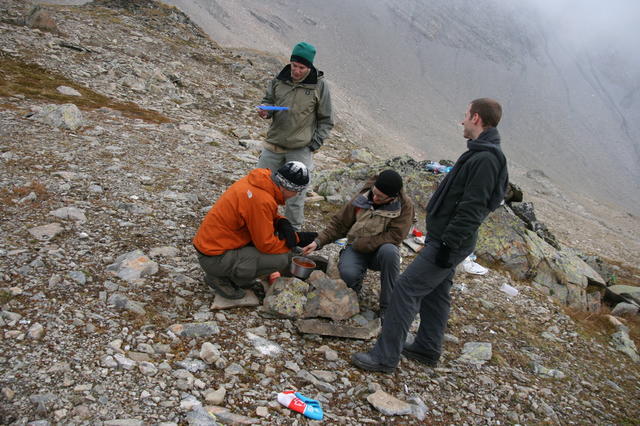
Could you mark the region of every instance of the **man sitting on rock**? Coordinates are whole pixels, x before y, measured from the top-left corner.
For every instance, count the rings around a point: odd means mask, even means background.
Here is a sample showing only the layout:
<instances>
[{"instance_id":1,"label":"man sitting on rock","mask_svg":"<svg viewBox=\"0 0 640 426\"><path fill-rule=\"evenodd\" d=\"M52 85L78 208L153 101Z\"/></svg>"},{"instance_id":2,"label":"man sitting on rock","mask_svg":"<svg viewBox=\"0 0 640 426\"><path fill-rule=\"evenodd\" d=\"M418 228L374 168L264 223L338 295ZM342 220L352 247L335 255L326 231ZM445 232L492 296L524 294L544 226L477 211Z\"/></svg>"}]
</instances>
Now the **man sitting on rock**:
<instances>
[{"instance_id":1,"label":"man sitting on rock","mask_svg":"<svg viewBox=\"0 0 640 426\"><path fill-rule=\"evenodd\" d=\"M288 264L290 250L296 246L308 245L316 237L317 233L296 233L289 221L278 213L278 205L284 205L286 200L302 192L309 182L309 171L303 163L296 161L286 163L273 173L268 169L255 169L227 189L209 211L192 241L198 253L198 260L205 274L205 281L217 294L229 299L239 299L245 296L245 289L250 288L254 285L256 278L286 268Z\"/></svg>"},{"instance_id":2,"label":"man sitting on rock","mask_svg":"<svg viewBox=\"0 0 640 426\"><path fill-rule=\"evenodd\" d=\"M395 170L386 170L369 180L358 194L349 202L331 219L330 223L311 244L303 248L303 253L306 255L339 238L347 236L347 247L341 251L338 266L341 277L349 287L359 293L365 273L369 269L381 272L380 315L382 319L389 303L392 291L399 273L400 265L399 246L408 233L413 221L414 211L412 202L402 190L403 184L401 176Z\"/></svg>"}]
</instances>

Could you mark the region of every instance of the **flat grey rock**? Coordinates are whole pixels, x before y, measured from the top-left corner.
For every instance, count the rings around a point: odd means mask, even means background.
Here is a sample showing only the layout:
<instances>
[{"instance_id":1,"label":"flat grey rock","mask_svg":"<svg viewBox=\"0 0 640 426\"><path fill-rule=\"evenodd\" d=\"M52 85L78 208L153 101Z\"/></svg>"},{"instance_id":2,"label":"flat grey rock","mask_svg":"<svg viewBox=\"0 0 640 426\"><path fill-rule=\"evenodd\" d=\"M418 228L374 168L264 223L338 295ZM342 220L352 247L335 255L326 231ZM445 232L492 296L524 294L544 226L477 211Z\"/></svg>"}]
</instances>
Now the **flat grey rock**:
<instances>
[{"instance_id":1,"label":"flat grey rock","mask_svg":"<svg viewBox=\"0 0 640 426\"><path fill-rule=\"evenodd\" d=\"M411 404L394 397L381 390L379 390L367 396L367 401L376 409L385 415L398 416L411 414L413 410L412 409Z\"/></svg>"},{"instance_id":2,"label":"flat grey rock","mask_svg":"<svg viewBox=\"0 0 640 426\"><path fill-rule=\"evenodd\" d=\"M178 336L185 337L205 337L217 334L219 333L219 328L215 322L211 321L212 322L194 323L175 324L169 327L169 331L173 333Z\"/></svg>"},{"instance_id":3,"label":"flat grey rock","mask_svg":"<svg viewBox=\"0 0 640 426\"><path fill-rule=\"evenodd\" d=\"M364 327L349 326L318 319L306 319L295 321L299 331L303 333L359 339L368 340L378 336L380 329L380 323L379 319L372 320Z\"/></svg>"},{"instance_id":4,"label":"flat grey rock","mask_svg":"<svg viewBox=\"0 0 640 426\"><path fill-rule=\"evenodd\" d=\"M272 357L277 356L282 353L283 349L280 345L267 339L263 337L259 336L247 331L246 334L249 340L250 340L257 352L263 355Z\"/></svg>"},{"instance_id":5,"label":"flat grey rock","mask_svg":"<svg viewBox=\"0 0 640 426\"><path fill-rule=\"evenodd\" d=\"M117 419L104 421L103 424L105 426L142 426L146 423L141 420L129 418L125 419Z\"/></svg>"},{"instance_id":6,"label":"flat grey rock","mask_svg":"<svg viewBox=\"0 0 640 426\"><path fill-rule=\"evenodd\" d=\"M215 406L206 406L203 408L219 422L223 424L253 424L260 423L260 419L253 418L238 414L232 413L229 409L225 407Z\"/></svg>"},{"instance_id":7,"label":"flat grey rock","mask_svg":"<svg viewBox=\"0 0 640 426\"><path fill-rule=\"evenodd\" d=\"M565 374L561 371L556 369L546 367L542 365L537 363L533 363L532 366L533 372L537 375L545 378L554 379L561 379L565 378Z\"/></svg>"},{"instance_id":8,"label":"flat grey rock","mask_svg":"<svg viewBox=\"0 0 640 426\"><path fill-rule=\"evenodd\" d=\"M491 359L492 355L492 347L491 343L483 342L466 342L462 350L462 356L458 358L458 361L474 364L480 365Z\"/></svg>"},{"instance_id":9,"label":"flat grey rock","mask_svg":"<svg viewBox=\"0 0 640 426\"><path fill-rule=\"evenodd\" d=\"M637 349L633 340L629 337L628 333L624 330L620 330L612 335L612 340L616 350L625 354L635 362L637 363L640 362L640 356L637 352Z\"/></svg>"},{"instance_id":10,"label":"flat grey rock","mask_svg":"<svg viewBox=\"0 0 640 426\"><path fill-rule=\"evenodd\" d=\"M44 225L36 227L29 229L29 233L34 237L39 240L44 241L50 240L59 234L64 230L61 224L57 223L52 223L50 224Z\"/></svg>"},{"instance_id":11,"label":"flat grey rock","mask_svg":"<svg viewBox=\"0 0 640 426\"><path fill-rule=\"evenodd\" d=\"M259 306L260 302L255 294L252 290L245 290L245 296L240 299L228 299L218 294L216 294L213 302L210 308L212 310L219 310L230 309L238 307L250 307Z\"/></svg>"},{"instance_id":12,"label":"flat grey rock","mask_svg":"<svg viewBox=\"0 0 640 426\"><path fill-rule=\"evenodd\" d=\"M56 88L56 90L62 94L70 96L82 96L82 94L74 88L62 85Z\"/></svg>"},{"instance_id":13,"label":"flat grey rock","mask_svg":"<svg viewBox=\"0 0 640 426\"><path fill-rule=\"evenodd\" d=\"M75 207L64 207L51 211L49 214L62 219L71 219L80 223L84 223L87 219L83 210Z\"/></svg>"},{"instance_id":14,"label":"flat grey rock","mask_svg":"<svg viewBox=\"0 0 640 426\"><path fill-rule=\"evenodd\" d=\"M414 252L419 252L423 247L424 249L424 245L419 243L415 241L414 237L411 237L404 240L403 239L403 243L407 246Z\"/></svg>"},{"instance_id":15,"label":"flat grey rock","mask_svg":"<svg viewBox=\"0 0 640 426\"><path fill-rule=\"evenodd\" d=\"M625 314L631 314L633 315L638 313L640 308L636 305L631 303L622 302L617 304L611 312L612 315L616 315L617 316Z\"/></svg>"}]
</instances>

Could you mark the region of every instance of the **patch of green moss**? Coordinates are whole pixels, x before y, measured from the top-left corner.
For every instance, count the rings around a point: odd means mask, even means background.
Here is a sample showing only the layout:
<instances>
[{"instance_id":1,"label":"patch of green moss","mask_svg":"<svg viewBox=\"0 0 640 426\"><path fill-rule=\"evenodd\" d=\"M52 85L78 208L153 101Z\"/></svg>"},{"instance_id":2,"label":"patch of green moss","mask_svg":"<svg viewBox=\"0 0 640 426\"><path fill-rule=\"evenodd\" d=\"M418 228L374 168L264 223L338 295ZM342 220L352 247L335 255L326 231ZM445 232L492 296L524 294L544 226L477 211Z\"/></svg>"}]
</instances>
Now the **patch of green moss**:
<instances>
[{"instance_id":1,"label":"patch of green moss","mask_svg":"<svg viewBox=\"0 0 640 426\"><path fill-rule=\"evenodd\" d=\"M640 425L640 419L624 417L620 417L622 418L618 418L618 424L623 425L630 425L628 426L636 425Z\"/></svg>"},{"instance_id":2,"label":"patch of green moss","mask_svg":"<svg viewBox=\"0 0 640 426\"><path fill-rule=\"evenodd\" d=\"M11 293L3 290L0 290L0 305L3 305L9 302L13 297Z\"/></svg>"},{"instance_id":3,"label":"patch of green moss","mask_svg":"<svg viewBox=\"0 0 640 426\"><path fill-rule=\"evenodd\" d=\"M45 69L39 65L25 62L0 54L0 96L7 97L18 95L23 95L30 99L62 104L67 103L72 103L82 110L93 110L104 107L119 111L126 117L138 119L153 123L164 123L172 121L160 113L142 108L133 102L119 102L93 91L70 80L61 75ZM63 85L71 87L81 93L81 97L65 95L57 91L57 87Z\"/></svg>"}]
</instances>

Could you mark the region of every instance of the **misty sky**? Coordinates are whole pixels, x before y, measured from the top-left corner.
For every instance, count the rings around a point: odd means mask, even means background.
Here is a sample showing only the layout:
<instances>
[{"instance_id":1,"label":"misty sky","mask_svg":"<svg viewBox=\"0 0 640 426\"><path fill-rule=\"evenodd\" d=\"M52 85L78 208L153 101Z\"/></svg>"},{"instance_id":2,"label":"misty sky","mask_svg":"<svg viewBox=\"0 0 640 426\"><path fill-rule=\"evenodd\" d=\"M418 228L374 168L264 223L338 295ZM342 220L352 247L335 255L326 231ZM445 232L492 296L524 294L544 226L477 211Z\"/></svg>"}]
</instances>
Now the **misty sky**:
<instances>
[{"instance_id":1,"label":"misty sky","mask_svg":"<svg viewBox=\"0 0 640 426\"><path fill-rule=\"evenodd\" d=\"M623 51L633 52L637 49L640 38L640 1L636 0L526 0L531 6L540 11L546 23L557 32L560 37L579 47L588 49L593 48L617 48ZM633 58L639 56L634 54Z\"/></svg>"}]
</instances>

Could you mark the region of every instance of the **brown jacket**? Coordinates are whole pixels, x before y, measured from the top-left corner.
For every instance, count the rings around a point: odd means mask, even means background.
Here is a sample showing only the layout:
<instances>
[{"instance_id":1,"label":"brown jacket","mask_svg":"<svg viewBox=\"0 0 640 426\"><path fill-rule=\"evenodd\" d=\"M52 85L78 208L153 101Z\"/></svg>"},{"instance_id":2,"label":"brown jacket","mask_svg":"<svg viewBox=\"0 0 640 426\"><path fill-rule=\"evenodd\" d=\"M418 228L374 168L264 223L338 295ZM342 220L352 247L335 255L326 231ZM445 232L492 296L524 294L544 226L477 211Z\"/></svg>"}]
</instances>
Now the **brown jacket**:
<instances>
[{"instance_id":1,"label":"brown jacket","mask_svg":"<svg viewBox=\"0 0 640 426\"><path fill-rule=\"evenodd\" d=\"M378 249L381 245L388 243L399 245L407 237L414 218L414 209L413 204L403 191L394 201L374 209L369 198L369 194L376 179L372 178L365 185L360 192L335 215L331 219L329 225L319 234L316 240L319 248L326 244L346 236L353 249L362 253L370 253Z\"/></svg>"}]
</instances>

